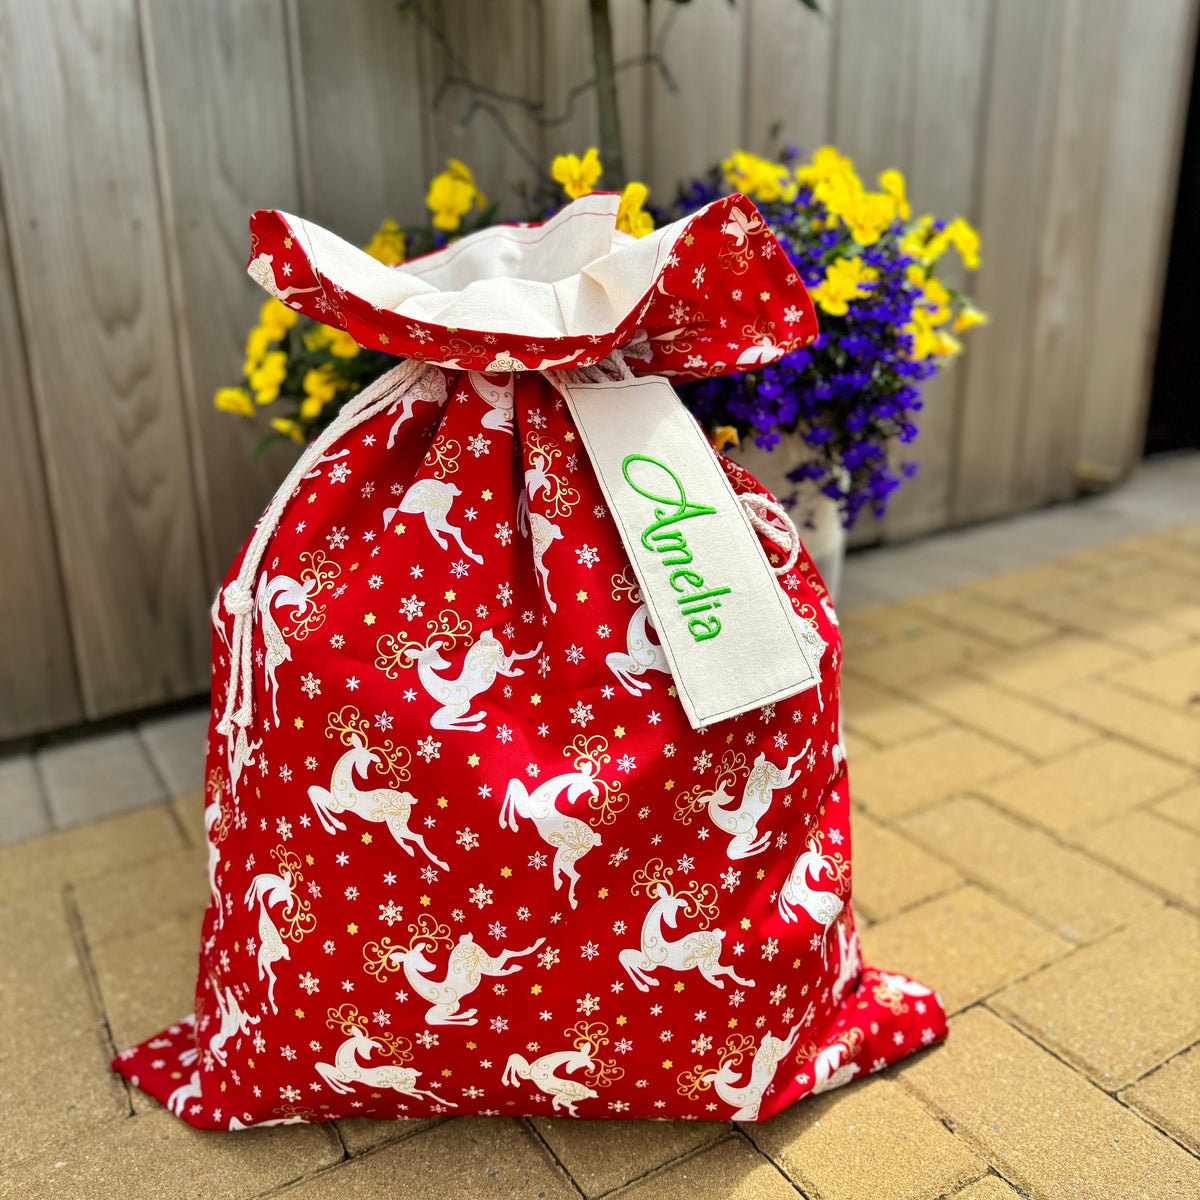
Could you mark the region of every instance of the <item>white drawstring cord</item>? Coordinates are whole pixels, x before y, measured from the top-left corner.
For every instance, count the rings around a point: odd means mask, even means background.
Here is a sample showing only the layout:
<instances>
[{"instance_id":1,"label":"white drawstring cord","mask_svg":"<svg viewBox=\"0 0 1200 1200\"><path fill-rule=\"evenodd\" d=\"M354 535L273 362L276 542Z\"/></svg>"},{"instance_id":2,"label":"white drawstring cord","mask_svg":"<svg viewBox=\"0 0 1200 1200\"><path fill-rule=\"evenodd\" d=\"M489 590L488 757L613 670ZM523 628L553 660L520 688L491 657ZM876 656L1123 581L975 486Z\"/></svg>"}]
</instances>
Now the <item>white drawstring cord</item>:
<instances>
[{"instance_id":1,"label":"white drawstring cord","mask_svg":"<svg viewBox=\"0 0 1200 1200\"><path fill-rule=\"evenodd\" d=\"M787 511L779 504L765 496L755 493L740 495L738 498L751 524L760 535L782 550L787 551L787 558L782 565L772 568L777 577L785 575L794 567L798 559L801 543L799 532ZM767 520L763 513L768 514L778 522L782 522L782 527Z\"/></svg>"},{"instance_id":2,"label":"white drawstring cord","mask_svg":"<svg viewBox=\"0 0 1200 1200\"><path fill-rule=\"evenodd\" d=\"M406 393L428 368L427 364L405 359L347 403L326 429L309 444L277 491L255 530L245 553L237 578L230 582L213 602L212 615L215 627L230 651L230 671L224 713L217 727L218 732L232 739L234 725L244 729L253 721L252 647L254 596L253 589L264 554L281 521L284 510L301 481L323 457L330 447L358 425L385 409ZM232 636L226 641L224 623L220 613L222 602L226 613L234 617ZM242 703L235 711L239 689Z\"/></svg>"}]
</instances>

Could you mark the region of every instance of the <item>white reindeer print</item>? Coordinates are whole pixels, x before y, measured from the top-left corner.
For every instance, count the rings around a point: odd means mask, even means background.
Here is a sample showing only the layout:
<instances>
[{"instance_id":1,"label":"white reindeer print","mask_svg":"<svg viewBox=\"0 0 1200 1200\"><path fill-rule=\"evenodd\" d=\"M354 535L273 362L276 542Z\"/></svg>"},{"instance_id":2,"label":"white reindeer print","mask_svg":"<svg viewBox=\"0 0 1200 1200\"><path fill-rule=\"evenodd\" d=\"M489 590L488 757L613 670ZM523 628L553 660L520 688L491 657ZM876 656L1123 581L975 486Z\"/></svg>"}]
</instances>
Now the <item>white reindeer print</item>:
<instances>
[{"instance_id":1,"label":"white reindeer print","mask_svg":"<svg viewBox=\"0 0 1200 1200\"><path fill-rule=\"evenodd\" d=\"M516 831L518 816L532 821L540 837L556 850L551 869L554 889L560 889L564 875L569 879L568 900L572 908L576 908L575 887L579 877L575 864L593 848L601 844L601 837L582 819L557 811L556 798L565 791L569 802L573 803L584 795L598 796L598 788L595 778L595 768L588 762L583 770L565 773L544 782L530 794L519 777L511 779L500 811L499 824Z\"/></svg>"},{"instance_id":2,"label":"white reindeer print","mask_svg":"<svg viewBox=\"0 0 1200 1200\"><path fill-rule=\"evenodd\" d=\"M211 803L207 804L204 810L204 823L207 847L207 874L213 906L216 916L216 929L222 929L224 922L224 898L217 884L217 875L220 857L220 850L215 838L214 831L222 819L221 803L222 795L222 788L219 784L212 789Z\"/></svg>"},{"instance_id":3,"label":"white reindeer print","mask_svg":"<svg viewBox=\"0 0 1200 1200\"><path fill-rule=\"evenodd\" d=\"M852 927L848 936L846 931L851 922L847 920L838 921L839 963L838 974L831 987L831 998L835 1005L840 1003L847 987L856 979L861 971L862 963L857 930Z\"/></svg>"},{"instance_id":4,"label":"white reindeer print","mask_svg":"<svg viewBox=\"0 0 1200 1200\"><path fill-rule=\"evenodd\" d=\"M540 581L547 605L552 613L556 611L556 604L550 596L549 587L549 570L544 561L544 555L554 541L561 539L563 535L559 526L538 513L529 513L528 518L535 569Z\"/></svg>"},{"instance_id":5,"label":"white reindeer print","mask_svg":"<svg viewBox=\"0 0 1200 1200\"><path fill-rule=\"evenodd\" d=\"M709 797L707 805L709 817L718 828L732 836L727 849L727 856L733 860L755 856L768 848L772 834L770 830L758 833L757 824L766 814L772 801L774 792L791 786L799 776L798 765L809 751L809 742L798 755L789 759L783 768L770 762L764 753L758 754L745 782L740 803L736 809L724 808L734 800L725 790L724 780Z\"/></svg>"},{"instance_id":6,"label":"white reindeer print","mask_svg":"<svg viewBox=\"0 0 1200 1200\"><path fill-rule=\"evenodd\" d=\"M250 1026L259 1023L260 1017L252 1017L243 1011L232 988L226 985L223 994L219 984L213 981L213 989L217 1001L219 1016L219 1028L211 1038L209 1044L209 1050L212 1056L223 1068L226 1064L225 1043L236 1034L243 1035L248 1034Z\"/></svg>"},{"instance_id":7,"label":"white reindeer print","mask_svg":"<svg viewBox=\"0 0 1200 1200\"><path fill-rule=\"evenodd\" d=\"M429 532L439 547L444 550L448 549L448 543L443 535L447 534L455 540L463 553L477 563L482 563L484 558L468 548L462 538L461 529L450 524L447 519L455 497L461 495L461 490L455 485L442 480L424 478L416 481L403 496L397 508L384 509L384 527L388 527L397 512L423 516Z\"/></svg>"},{"instance_id":8,"label":"white reindeer print","mask_svg":"<svg viewBox=\"0 0 1200 1200\"><path fill-rule=\"evenodd\" d=\"M241 1131L253 1128L302 1124L309 1124L309 1118L303 1115L294 1115L287 1117L270 1119L256 1122L252 1121L244 1123L236 1116L231 1116L228 1131Z\"/></svg>"},{"instance_id":9,"label":"white reindeer print","mask_svg":"<svg viewBox=\"0 0 1200 1200\"><path fill-rule=\"evenodd\" d=\"M415 404L419 402L429 402L444 405L447 399L447 391L445 375L439 370L425 370L388 409L388 416L400 409L400 414L389 433L387 448L391 449L401 428L413 415Z\"/></svg>"},{"instance_id":10,"label":"white reindeer print","mask_svg":"<svg viewBox=\"0 0 1200 1200\"><path fill-rule=\"evenodd\" d=\"M263 253L254 258L247 266L247 272L254 281L279 300L286 301L292 294L301 294L322 290L320 286L303 288L290 287L281 289L277 285L273 265L273 256Z\"/></svg>"},{"instance_id":11,"label":"white reindeer print","mask_svg":"<svg viewBox=\"0 0 1200 1200\"><path fill-rule=\"evenodd\" d=\"M512 374L506 374L503 383L492 383L484 374L477 372L470 372L468 376L471 387L489 407L489 411L482 416L480 423L481 427L511 434L513 430L514 396L514 380Z\"/></svg>"},{"instance_id":12,"label":"white reindeer print","mask_svg":"<svg viewBox=\"0 0 1200 1200\"><path fill-rule=\"evenodd\" d=\"M822 929L822 948L824 957L824 941L829 929L841 914L845 902L834 892L814 889L808 881L809 871L818 880L824 871L832 877L835 873L831 862L819 852L815 840L810 839L805 850L798 857L779 894L778 907L781 916L788 923L798 919L793 906L803 909Z\"/></svg>"},{"instance_id":13,"label":"white reindeer print","mask_svg":"<svg viewBox=\"0 0 1200 1200\"><path fill-rule=\"evenodd\" d=\"M409 842L415 843L432 862L445 871L449 867L429 850L422 835L409 828L412 806L418 801L411 793L390 788L360 789L355 782L356 774L364 779L371 764L380 762L379 755L369 749L358 734L353 734L351 747L339 759L334 768L329 789L314 785L309 787L308 794L323 828L330 833L347 827L332 814L344 811L353 811L365 821L386 824L397 844L410 856L416 855Z\"/></svg>"},{"instance_id":14,"label":"white reindeer print","mask_svg":"<svg viewBox=\"0 0 1200 1200\"><path fill-rule=\"evenodd\" d=\"M282 575L269 579L264 573L257 588L256 605L265 647L264 669L265 689L272 696L272 710L275 726L279 727L277 669L282 663L291 659L291 651L272 614L272 608L281 604L293 608L293 616L300 616L306 611L310 602L310 594L317 585L315 578L302 583L292 578Z\"/></svg>"},{"instance_id":15,"label":"white reindeer print","mask_svg":"<svg viewBox=\"0 0 1200 1200\"><path fill-rule=\"evenodd\" d=\"M464 933L451 951L444 980L436 982L426 977L434 970L434 965L425 955L425 950L433 950L429 942L418 938L408 950L394 952L390 957L392 962L403 967L405 977L411 989L431 1005L424 1018L428 1025L477 1024L476 1009L459 1012L460 1002L480 985L484 976L505 976L522 970L519 964L507 965L509 960L534 953L546 940L542 937L531 947L517 951L504 950L495 956L490 956L474 942L472 933Z\"/></svg>"},{"instance_id":16,"label":"white reindeer print","mask_svg":"<svg viewBox=\"0 0 1200 1200\"><path fill-rule=\"evenodd\" d=\"M325 464L336 461L348 456L350 453L349 449L344 448L338 451L321 455L318 459L313 470L309 471L303 478L307 480L319 477L322 473L321 468Z\"/></svg>"},{"instance_id":17,"label":"white reindeer print","mask_svg":"<svg viewBox=\"0 0 1200 1200\"><path fill-rule=\"evenodd\" d=\"M568 1074L594 1066L591 1056L593 1048L591 1042L583 1042L578 1048L544 1055L530 1062L518 1053L510 1054L502 1075L502 1084L517 1087L521 1080L530 1081L541 1091L552 1097L552 1111L563 1111L570 1117L576 1117L575 1105L583 1100L597 1098L598 1092L581 1081L559 1077L555 1073L560 1067Z\"/></svg>"},{"instance_id":18,"label":"white reindeer print","mask_svg":"<svg viewBox=\"0 0 1200 1200\"><path fill-rule=\"evenodd\" d=\"M469 712L474 698L488 690L499 675L512 678L524 674L514 663L534 658L542 650L542 642L528 653L507 653L489 628L466 651L461 672L456 680L446 679L436 674L452 665L439 654L444 641L435 638L425 647L411 646L405 650L406 658L416 662L421 683L426 692L442 706L431 715L430 726L435 729L479 732L486 728L486 711Z\"/></svg>"},{"instance_id":19,"label":"white reindeer print","mask_svg":"<svg viewBox=\"0 0 1200 1200\"><path fill-rule=\"evenodd\" d=\"M709 1084L722 1100L737 1109L728 1119L736 1121L756 1121L762 1101L773 1080L779 1064L795 1046L801 1025L796 1024L785 1039L777 1038L768 1033L764 1035L754 1056L747 1078L740 1084L736 1082L740 1071L734 1060L724 1061L717 1070L702 1076L701 1082Z\"/></svg>"},{"instance_id":20,"label":"white reindeer print","mask_svg":"<svg viewBox=\"0 0 1200 1200\"><path fill-rule=\"evenodd\" d=\"M642 603L635 610L631 617L627 628L625 653L615 651L607 655L606 664L630 694L636 696L651 687L650 683L639 677L651 670L671 674L662 646L648 637L648 630L652 629L647 604Z\"/></svg>"},{"instance_id":21,"label":"white reindeer print","mask_svg":"<svg viewBox=\"0 0 1200 1200\"><path fill-rule=\"evenodd\" d=\"M241 774L245 767L254 765L255 761L253 755L262 745L262 741L250 742L246 727L238 726L235 734L231 733L228 739L227 750L231 788L231 794L235 793Z\"/></svg>"},{"instance_id":22,"label":"white reindeer print","mask_svg":"<svg viewBox=\"0 0 1200 1200\"><path fill-rule=\"evenodd\" d=\"M317 1072L331 1089L340 1094L353 1093L356 1084L377 1090L390 1089L404 1095L416 1098L427 1098L435 1103L452 1107L458 1106L430 1091L418 1088L417 1081L422 1072L409 1067L393 1064L366 1066L358 1061L360 1057L364 1060L369 1058L373 1050L381 1048L381 1044L361 1027L348 1024L344 1027L349 1036L336 1050L334 1064L319 1062L315 1064Z\"/></svg>"},{"instance_id":23,"label":"white reindeer print","mask_svg":"<svg viewBox=\"0 0 1200 1200\"><path fill-rule=\"evenodd\" d=\"M706 923L715 908L715 901L706 901L695 883L677 895L672 892L665 877L654 877L649 880L655 900L642 923L640 947L620 950L618 958L637 988L645 992L660 982L650 974L660 967L682 972L697 968L703 978L723 990L725 975L741 986L754 986L753 981L740 978L731 966L719 962L725 930L703 928L674 941L667 940L663 927L676 928L680 911L686 909L689 916L703 914Z\"/></svg>"},{"instance_id":24,"label":"white reindeer print","mask_svg":"<svg viewBox=\"0 0 1200 1200\"><path fill-rule=\"evenodd\" d=\"M824 1048L817 1054L813 1062L814 1080L811 1095L820 1094L844 1085L860 1072L861 1068L857 1063L845 1061L857 1053L862 1036L852 1030L851 1035L847 1040L845 1035Z\"/></svg>"},{"instance_id":25,"label":"white reindeer print","mask_svg":"<svg viewBox=\"0 0 1200 1200\"><path fill-rule=\"evenodd\" d=\"M290 952L272 919L270 912L271 906L278 904L282 906L280 910L283 915L296 904L292 873L284 868L282 875L260 873L253 878L245 896L246 907L252 911L256 901L259 906L257 963L259 981L265 977L269 980L268 999L273 1012L278 1012L273 993L276 980L273 968L274 962L290 958Z\"/></svg>"},{"instance_id":26,"label":"white reindeer print","mask_svg":"<svg viewBox=\"0 0 1200 1200\"><path fill-rule=\"evenodd\" d=\"M190 1100L199 1100L201 1096L200 1072L193 1069L189 1082L181 1085L173 1090L168 1097L167 1106L169 1110L177 1116L182 1117L184 1108Z\"/></svg>"},{"instance_id":27,"label":"white reindeer print","mask_svg":"<svg viewBox=\"0 0 1200 1200\"><path fill-rule=\"evenodd\" d=\"M828 645L821 636L815 623L798 614L791 608L790 616L801 643L803 656L816 680L815 688L818 701L819 711L823 711L824 705L821 690L821 663Z\"/></svg>"}]
</instances>

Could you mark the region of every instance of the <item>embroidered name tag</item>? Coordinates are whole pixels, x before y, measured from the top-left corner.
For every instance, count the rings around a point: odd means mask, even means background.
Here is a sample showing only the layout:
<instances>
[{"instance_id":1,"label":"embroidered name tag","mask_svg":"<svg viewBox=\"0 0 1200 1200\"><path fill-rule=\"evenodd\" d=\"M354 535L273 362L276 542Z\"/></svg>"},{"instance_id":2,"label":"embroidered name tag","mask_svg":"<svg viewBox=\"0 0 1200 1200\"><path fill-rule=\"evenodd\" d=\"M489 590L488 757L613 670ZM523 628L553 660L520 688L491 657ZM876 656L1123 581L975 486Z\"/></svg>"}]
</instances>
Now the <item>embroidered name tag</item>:
<instances>
[{"instance_id":1,"label":"embroidered name tag","mask_svg":"<svg viewBox=\"0 0 1200 1200\"><path fill-rule=\"evenodd\" d=\"M565 393L583 443L612 512L691 725L697 729L793 695L819 682L802 644L793 610L771 569L760 542L704 434L663 377L649 376L632 380L569 386Z\"/></svg>"}]
</instances>

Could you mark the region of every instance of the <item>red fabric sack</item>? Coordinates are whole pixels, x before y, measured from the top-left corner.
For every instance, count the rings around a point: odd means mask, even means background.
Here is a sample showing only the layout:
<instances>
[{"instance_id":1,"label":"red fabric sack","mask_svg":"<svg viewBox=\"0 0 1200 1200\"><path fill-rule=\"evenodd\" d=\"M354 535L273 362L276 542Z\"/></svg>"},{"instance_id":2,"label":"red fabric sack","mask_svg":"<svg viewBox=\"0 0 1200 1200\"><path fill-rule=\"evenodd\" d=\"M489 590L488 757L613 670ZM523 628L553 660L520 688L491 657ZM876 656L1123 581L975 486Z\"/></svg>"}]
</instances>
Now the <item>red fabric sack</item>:
<instances>
[{"instance_id":1,"label":"red fabric sack","mask_svg":"<svg viewBox=\"0 0 1200 1200\"><path fill-rule=\"evenodd\" d=\"M735 195L637 243L615 231L616 197L587 196L545 225L490 229L398 270L384 268L324 231L282 213L257 213L250 274L295 308L401 357L397 367L351 403L296 467L232 568L214 608L214 715L209 734L205 817L211 902L204 920L194 1014L114 1060L120 1073L197 1128L454 1114L764 1120L799 1098L860 1077L946 1036L940 999L904 976L862 967L851 908L848 782L839 728L840 645L833 608L805 552L779 580L820 675L816 687L698 730L689 724L614 521L559 388L569 370L698 377L768 362L813 340L817 327L805 289L749 200ZM766 495L749 474L721 460L738 495ZM780 565L785 534L767 529L766 552Z\"/></svg>"}]
</instances>

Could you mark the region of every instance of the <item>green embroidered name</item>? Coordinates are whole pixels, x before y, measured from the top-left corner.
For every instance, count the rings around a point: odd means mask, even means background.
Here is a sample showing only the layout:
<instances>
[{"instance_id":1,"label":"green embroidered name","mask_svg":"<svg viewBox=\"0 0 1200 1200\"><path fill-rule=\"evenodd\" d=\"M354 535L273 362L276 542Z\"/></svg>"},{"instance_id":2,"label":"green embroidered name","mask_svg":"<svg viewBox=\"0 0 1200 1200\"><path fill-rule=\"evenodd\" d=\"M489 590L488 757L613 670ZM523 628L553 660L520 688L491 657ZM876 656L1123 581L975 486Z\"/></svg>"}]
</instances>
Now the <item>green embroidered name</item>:
<instances>
[{"instance_id":1,"label":"green embroidered name","mask_svg":"<svg viewBox=\"0 0 1200 1200\"><path fill-rule=\"evenodd\" d=\"M720 597L731 593L729 586L709 587L701 574L688 568L694 560L680 523L694 518L716 515L716 508L688 501L682 481L667 465L646 455L630 454L622 461L622 475L633 491L655 504L654 521L642 531L640 541L645 548L661 556L661 566L674 569L670 576L670 588L681 595L677 603L683 616L688 617L687 630L697 643L715 638L721 633L721 623L714 610L721 608ZM655 491L669 489L665 479L656 485L652 480L644 486L631 479L631 466L638 463L647 464L663 474L673 484L672 495L658 495Z\"/></svg>"}]
</instances>

